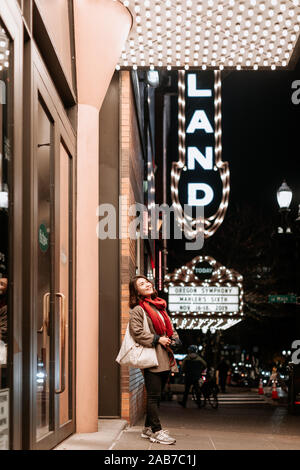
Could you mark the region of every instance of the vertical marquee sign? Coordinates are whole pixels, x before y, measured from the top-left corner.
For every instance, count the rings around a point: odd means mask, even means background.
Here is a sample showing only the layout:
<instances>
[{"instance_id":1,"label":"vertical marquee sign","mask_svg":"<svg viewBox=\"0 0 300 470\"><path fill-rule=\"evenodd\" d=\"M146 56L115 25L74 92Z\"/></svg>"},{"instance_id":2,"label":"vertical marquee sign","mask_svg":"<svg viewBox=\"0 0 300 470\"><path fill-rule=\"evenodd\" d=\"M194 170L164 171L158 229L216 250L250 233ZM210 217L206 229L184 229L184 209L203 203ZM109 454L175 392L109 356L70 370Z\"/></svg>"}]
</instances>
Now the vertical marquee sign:
<instances>
[{"instance_id":1,"label":"vertical marquee sign","mask_svg":"<svg viewBox=\"0 0 300 470\"><path fill-rule=\"evenodd\" d=\"M202 231L204 222L204 237L207 238L213 235L222 223L227 210L229 197L229 164L222 161L221 96L221 71L210 71L192 72L178 71L178 161L172 163L171 178L171 193L173 205L178 222L190 236L196 237L199 231ZM190 214L186 214L183 208L185 204L191 207L204 207L204 221L198 218L191 219Z\"/></svg>"}]
</instances>

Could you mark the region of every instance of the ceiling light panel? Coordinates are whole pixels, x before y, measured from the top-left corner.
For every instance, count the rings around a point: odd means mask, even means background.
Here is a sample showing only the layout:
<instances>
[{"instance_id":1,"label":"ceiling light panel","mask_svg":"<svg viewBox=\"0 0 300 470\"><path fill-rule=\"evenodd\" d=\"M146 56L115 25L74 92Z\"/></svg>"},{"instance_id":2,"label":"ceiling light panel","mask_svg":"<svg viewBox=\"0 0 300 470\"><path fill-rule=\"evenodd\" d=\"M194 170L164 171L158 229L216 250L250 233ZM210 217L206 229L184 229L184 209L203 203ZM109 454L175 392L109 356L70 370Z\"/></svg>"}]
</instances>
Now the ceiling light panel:
<instances>
[{"instance_id":1,"label":"ceiling light panel","mask_svg":"<svg viewBox=\"0 0 300 470\"><path fill-rule=\"evenodd\" d=\"M264 68L271 69L287 67L299 38L300 10L300 0L176 0L123 0L124 5L131 11L134 20L132 29L119 61L118 68L144 67L151 68L163 67L174 68L198 68L202 66L210 68L242 68L251 69Z\"/></svg>"}]
</instances>

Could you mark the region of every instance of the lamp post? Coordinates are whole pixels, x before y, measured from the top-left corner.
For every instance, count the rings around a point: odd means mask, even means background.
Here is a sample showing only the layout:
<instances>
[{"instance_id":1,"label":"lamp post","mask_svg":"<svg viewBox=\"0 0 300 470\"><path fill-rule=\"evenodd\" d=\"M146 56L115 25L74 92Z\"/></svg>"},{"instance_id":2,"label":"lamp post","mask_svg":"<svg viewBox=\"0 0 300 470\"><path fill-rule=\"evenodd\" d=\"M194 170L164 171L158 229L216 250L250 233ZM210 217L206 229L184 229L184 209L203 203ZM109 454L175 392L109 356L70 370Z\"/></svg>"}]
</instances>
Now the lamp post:
<instances>
[{"instance_id":1,"label":"lamp post","mask_svg":"<svg viewBox=\"0 0 300 470\"><path fill-rule=\"evenodd\" d=\"M280 209L289 211L291 209L289 209L292 199L292 195L293 197L292 191L287 184L285 180L284 180L277 192L277 199Z\"/></svg>"},{"instance_id":2,"label":"lamp post","mask_svg":"<svg viewBox=\"0 0 300 470\"><path fill-rule=\"evenodd\" d=\"M284 264L286 267L286 259L288 259L288 264L287 271L289 274L293 273L293 279L292 284L297 296L299 292L299 251L300 229L300 204L298 204L298 216L294 219L290 207L293 197L293 192L284 179L282 184L277 191L277 200L279 207L279 211L281 218L280 226L277 227L278 243L277 249L282 253L285 260Z\"/></svg>"},{"instance_id":3,"label":"lamp post","mask_svg":"<svg viewBox=\"0 0 300 470\"><path fill-rule=\"evenodd\" d=\"M285 233L289 234L293 233L291 226L290 227L291 223L289 215L291 211L290 206L293 197L293 193L291 189L287 184L285 179L282 184L277 191L277 200L279 207L279 212L281 215L281 226L279 226L277 230L279 234ZM292 224L296 230L295 236L299 239L300 217L300 204L298 204L298 215Z\"/></svg>"},{"instance_id":4,"label":"lamp post","mask_svg":"<svg viewBox=\"0 0 300 470\"><path fill-rule=\"evenodd\" d=\"M287 184L285 180L284 180L277 192L277 199L279 207L279 211L281 215L281 225L278 229L278 233L290 233L292 232L290 226L289 227L288 215L290 211L290 206L292 199L293 195L292 191Z\"/></svg>"}]
</instances>

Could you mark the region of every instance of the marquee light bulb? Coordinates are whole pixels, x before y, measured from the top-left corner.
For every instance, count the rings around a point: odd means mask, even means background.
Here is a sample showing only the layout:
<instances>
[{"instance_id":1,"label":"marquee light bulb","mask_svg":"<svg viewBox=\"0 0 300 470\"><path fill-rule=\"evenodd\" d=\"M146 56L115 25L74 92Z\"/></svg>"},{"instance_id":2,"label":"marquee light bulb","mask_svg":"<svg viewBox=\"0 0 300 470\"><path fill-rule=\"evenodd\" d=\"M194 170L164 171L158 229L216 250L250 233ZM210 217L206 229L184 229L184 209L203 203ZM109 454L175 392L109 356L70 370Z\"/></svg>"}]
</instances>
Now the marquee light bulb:
<instances>
[{"instance_id":1,"label":"marquee light bulb","mask_svg":"<svg viewBox=\"0 0 300 470\"><path fill-rule=\"evenodd\" d=\"M299 0L290 0L290 3L271 0L267 2L251 0L249 10L244 2L216 0L212 3L188 0L159 0L153 1L130 0L127 4L134 17L134 24L125 47L126 57L121 57L118 66L125 67L124 61L128 67L142 65L143 55L152 57L152 64L163 66L171 65L179 67L175 49L170 46L166 41L176 42L181 34L182 50L198 51L197 63L203 64L204 56L208 59L205 65L219 68L220 64L225 67L233 67L228 62L233 59L233 66L247 66L250 59L252 68L255 64L255 57L245 57L240 63L238 56L231 59L229 53L234 42L240 51L241 46L253 50L258 49L261 39L265 38L264 50L261 54L264 59L269 51L279 46L283 49L279 55L278 68L285 61L287 53L294 49L299 31L300 16L296 9L299 5ZM216 49L210 38L220 34L220 49ZM190 60L182 64L197 67L193 54L186 55ZM206 39L210 42L207 46L209 53L203 55L201 46ZM222 50L222 44L224 40L228 41L228 53ZM153 37L155 47L146 42ZM139 49L139 45L144 45L145 51ZM278 35L274 41L272 32ZM211 55L217 51L217 57ZM272 63L267 66L272 70ZM272 42L274 47L269 47ZM195 47L200 45L199 50Z\"/></svg>"}]
</instances>

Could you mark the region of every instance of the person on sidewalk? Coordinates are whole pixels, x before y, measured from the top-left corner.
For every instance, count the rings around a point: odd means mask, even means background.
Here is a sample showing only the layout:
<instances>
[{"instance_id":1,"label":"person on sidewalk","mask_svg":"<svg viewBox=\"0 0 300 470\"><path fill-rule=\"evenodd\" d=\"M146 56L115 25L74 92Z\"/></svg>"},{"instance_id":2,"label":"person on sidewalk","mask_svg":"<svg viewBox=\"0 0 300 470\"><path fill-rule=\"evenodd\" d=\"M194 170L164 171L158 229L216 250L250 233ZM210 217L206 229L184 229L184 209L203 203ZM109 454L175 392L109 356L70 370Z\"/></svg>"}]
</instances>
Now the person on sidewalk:
<instances>
[{"instance_id":1,"label":"person on sidewalk","mask_svg":"<svg viewBox=\"0 0 300 470\"><path fill-rule=\"evenodd\" d=\"M226 385L227 377L229 369L229 365L224 356L222 356L219 364L216 371L217 384L220 385L220 386L222 393L226 393Z\"/></svg>"},{"instance_id":2,"label":"person on sidewalk","mask_svg":"<svg viewBox=\"0 0 300 470\"><path fill-rule=\"evenodd\" d=\"M179 336L172 326L171 321L166 311L166 301L158 296L157 292L150 281L145 276L139 275L131 279L129 284L130 296L130 318L129 323L130 333L134 340L145 347L155 347L158 361L158 366L147 369L143 369L147 398L145 426L141 433L141 437L150 439L151 442L155 442L163 444L174 444L177 440L170 436L168 431L162 429L158 412L161 395L169 376L170 371L177 372L178 370L171 346L180 343ZM150 333L144 331L144 311L146 312Z\"/></svg>"},{"instance_id":3,"label":"person on sidewalk","mask_svg":"<svg viewBox=\"0 0 300 470\"><path fill-rule=\"evenodd\" d=\"M206 361L198 354L198 346L194 345L189 346L187 351L188 353L182 364L182 371L185 375L185 389L182 401L177 402L185 408L187 401L189 392L192 385L194 386L197 398L197 403L200 404L200 389L199 380L201 377L203 370L206 369L207 365Z\"/></svg>"}]
</instances>

